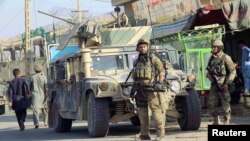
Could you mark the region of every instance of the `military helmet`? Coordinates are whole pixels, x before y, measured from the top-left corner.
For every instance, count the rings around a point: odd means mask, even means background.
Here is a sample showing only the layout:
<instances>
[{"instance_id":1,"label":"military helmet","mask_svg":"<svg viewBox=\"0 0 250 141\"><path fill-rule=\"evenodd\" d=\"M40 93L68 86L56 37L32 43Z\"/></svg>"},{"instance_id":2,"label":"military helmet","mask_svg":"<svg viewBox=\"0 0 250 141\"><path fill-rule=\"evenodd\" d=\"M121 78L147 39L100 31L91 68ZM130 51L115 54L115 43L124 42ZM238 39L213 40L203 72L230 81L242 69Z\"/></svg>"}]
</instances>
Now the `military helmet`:
<instances>
[{"instance_id":1,"label":"military helmet","mask_svg":"<svg viewBox=\"0 0 250 141\"><path fill-rule=\"evenodd\" d=\"M224 47L224 45L222 41L223 40L217 39L213 40L212 40L211 44L212 46L216 46L220 48L222 50Z\"/></svg>"},{"instance_id":2,"label":"military helmet","mask_svg":"<svg viewBox=\"0 0 250 141\"><path fill-rule=\"evenodd\" d=\"M136 47L136 51L138 51L138 49L139 45L143 44L147 44L145 45L149 46L149 41L148 41L144 39L140 39L137 44Z\"/></svg>"}]
</instances>

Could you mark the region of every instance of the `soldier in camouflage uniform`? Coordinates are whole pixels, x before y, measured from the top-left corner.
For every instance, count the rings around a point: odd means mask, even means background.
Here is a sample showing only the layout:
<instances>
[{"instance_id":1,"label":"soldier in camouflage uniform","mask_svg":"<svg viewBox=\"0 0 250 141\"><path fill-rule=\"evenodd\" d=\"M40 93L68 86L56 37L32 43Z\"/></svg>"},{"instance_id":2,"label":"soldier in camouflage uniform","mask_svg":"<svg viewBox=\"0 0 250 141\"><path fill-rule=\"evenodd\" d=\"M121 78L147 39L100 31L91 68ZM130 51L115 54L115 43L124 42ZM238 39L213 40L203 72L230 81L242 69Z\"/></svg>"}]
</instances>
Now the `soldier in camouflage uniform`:
<instances>
[{"instance_id":1,"label":"soldier in camouflage uniform","mask_svg":"<svg viewBox=\"0 0 250 141\"><path fill-rule=\"evenodd\" d=\"M163 67L163 65L160 59L153 54L149 54L149 45L148 41L140 40L137 45L136 51L140 52L138 58L135 62L133 72L134 86L136 86L136 92L135 96L138 109L138 113L141 125L140 130L140 134L139 138L142 140L150 140L150 134L149 127L150 119L148 110L148 106L152 112L152 115L155 121L157 134L156 139L157 140L161 140L165 135L165 115L167 107L166 100L166 96L164 93L156 92L153 90L149 91L144 89L146 85L154 84L155 82L159 82L159 83L163 82L163 81L165 77L165 71Z\"/></svg>"},{"instance_id":2,"label":"soldier in camouflage uniform","mask_svg":"<svg viewBox=\"0 0 250 141\"><path fill-rule=\"evenodd\" d=\"M207 74L207 78L211 81L211 85L209 97L209 108L210 112L214 119L214 120L213 124L216 125L220 124L219 115L218 109L217 109L219 98L221 101L222 107L224 114L224 124L230 124L230 118L231 114L230 101L231 99L230 94L228 88L232 83L233 79L235 78L236 72L235 66L230 56L229 56L222 51L224 46L222 41L218 39L212 41L212 55L209 60L207 68L208 72Z\"/></svg>"}]
</instances>

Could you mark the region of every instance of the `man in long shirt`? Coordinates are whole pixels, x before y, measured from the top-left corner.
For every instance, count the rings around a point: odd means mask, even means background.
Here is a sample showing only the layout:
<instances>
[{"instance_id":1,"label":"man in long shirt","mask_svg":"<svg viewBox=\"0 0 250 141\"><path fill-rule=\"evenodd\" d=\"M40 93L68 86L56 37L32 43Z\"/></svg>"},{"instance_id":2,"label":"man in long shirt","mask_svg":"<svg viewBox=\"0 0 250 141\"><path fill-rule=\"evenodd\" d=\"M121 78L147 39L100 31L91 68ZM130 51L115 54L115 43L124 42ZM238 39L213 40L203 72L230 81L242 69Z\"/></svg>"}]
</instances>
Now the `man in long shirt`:
<instances>
[{"instance_id":1,"label":"man in long shirt","mask_svg":"<svg viewBox=\"0 0 250 141\"><path fill-rule=\"evenodd\" d=\"M15 112L18 123L21 131L22 131L25 129L25 125L24 124L27 113L27 109L29 106L29 100L28 100L30 92L29 91L28 86L25 80L26 79L21 78L20 75L20 70L16 68L16 69L13 70L13 74L15 78L11 81L10 81L8 90L9 104Z\"/></svg>"},{"instance_id":2,"label":"man in long shirt","mask_svg":"<svg viewBox=\"0 0 250 141\"><path fill-rule=\"evenodd\" d=\"M48 124L48 115L47 94L47 78L41 73L43 69L44 68L40 65L35 65L34 69L35 69L36 74L31 77L30 89L32 94L32 100L33 116L34 124L36 129L39 128L39 116L41 110L44 116L44 126L47 126Z\"/></svg>"},{"instance_id":3,"label":"man in long shirt","mask_svg":"<svg viewBox=\"0 0 250 141\"><path fill-rule=\"evenodd\" d=\"M244 90L244 95L248 95L248 96L250 95L249 90L250 92L250 55L249 57L250 53L250 48L245 45L245 41L241 40L238 43L239 49L240 47L242 51L241 64L242 73L244 81L244 86L245 92Z\"/></svg>"}]
</instances>

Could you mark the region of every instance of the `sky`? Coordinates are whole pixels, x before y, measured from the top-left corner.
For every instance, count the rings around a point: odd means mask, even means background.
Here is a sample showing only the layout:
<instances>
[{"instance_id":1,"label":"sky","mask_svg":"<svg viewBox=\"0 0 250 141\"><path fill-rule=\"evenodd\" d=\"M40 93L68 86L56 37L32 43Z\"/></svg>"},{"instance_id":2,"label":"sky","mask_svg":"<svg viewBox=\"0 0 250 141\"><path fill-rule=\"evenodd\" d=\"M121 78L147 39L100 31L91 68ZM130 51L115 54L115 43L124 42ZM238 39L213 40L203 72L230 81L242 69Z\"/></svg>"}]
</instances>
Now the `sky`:
<instances>
[{"instance_id":1,"label":"sky","mask_svg":"<svg viewBox=\"0 0 250 141\"><path fill-rule=\"evenodd\" d=\"M70 18L75 14L69 11L77 10L77 0L30 0L30 17L31 29L36 29L34 28L54 23L53 22L53 18L39 13L37 11L41 11L53 14L54 12L56 16ZM0 0L0 39L3 38L15 37L17 35L24 33L25 29L25 0ZM80 0L81 4L80 9L84 11L88 15L95 16L99 16L106 13L113 11L114 7L112 7L110 0ZM55 23L57 20L55 18Z\"/></svg>"}]
</instances>

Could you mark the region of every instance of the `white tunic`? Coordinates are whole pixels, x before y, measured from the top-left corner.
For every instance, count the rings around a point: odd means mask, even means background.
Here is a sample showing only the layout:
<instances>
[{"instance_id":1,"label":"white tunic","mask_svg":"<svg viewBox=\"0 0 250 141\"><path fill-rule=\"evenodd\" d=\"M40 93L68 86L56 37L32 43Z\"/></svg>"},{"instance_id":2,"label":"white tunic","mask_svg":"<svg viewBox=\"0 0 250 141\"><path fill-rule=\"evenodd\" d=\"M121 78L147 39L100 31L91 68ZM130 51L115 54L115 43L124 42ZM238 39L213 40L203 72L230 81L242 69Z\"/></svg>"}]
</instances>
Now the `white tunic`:
<instances>
[{"instance_id":1,"label":"white tunic","mask_svg":"<svg viewBox=\"0 0 250 141\"><path fill-rule=\"evenodd\" d=\"M38 73L34 75L31 78L30 89L32 96L32 107L35 108L46 108L47 106L47 98L48 100L47 93L47 87L46 89L47 85L47 78L43 75L40 73Z\"/></svg>"}]
</instances>

